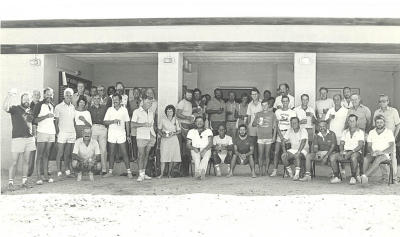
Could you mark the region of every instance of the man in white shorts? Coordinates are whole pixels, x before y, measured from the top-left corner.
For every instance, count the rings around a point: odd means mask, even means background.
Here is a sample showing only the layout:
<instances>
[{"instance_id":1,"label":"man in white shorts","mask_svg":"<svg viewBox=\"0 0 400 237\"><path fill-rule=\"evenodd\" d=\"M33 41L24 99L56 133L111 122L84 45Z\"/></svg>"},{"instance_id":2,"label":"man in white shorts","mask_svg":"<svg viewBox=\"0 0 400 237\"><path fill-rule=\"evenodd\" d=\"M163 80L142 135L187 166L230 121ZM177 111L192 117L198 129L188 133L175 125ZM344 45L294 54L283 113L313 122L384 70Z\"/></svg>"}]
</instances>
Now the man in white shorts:
<instances>
[{"instance_id":1,"label":"man in white shorts","mask_svg":"<svg viewBox=\"0 0 400 237\"><path fill-rule=\"evenodd\" d=\"M154 128L154 114L150 109L152 104L150 99L144 99L142 105L132 113L131 126L137 128L137 135L138 157L139 175L137 181L141 182L144 180L149 180L152 178L145 174L145 172L150 153L151 148L155 145L156 140L156 136Z\"/></svg>"},{"instance_id":2,"label":"man in white shorts","mask_svg":"<svg viewBox=\"0 0 400 237\"><path fill-rule=\"evenodd\" d=\"M285 141L287 141L291 144L291 148L287 151L284 142L282 146L283 152L281 159L283 164L286 168L286 170L290 177L294 180L299 180L300 170L300 164L301 158L304 158L308 153L308 133L304 128L300 128L300 120L296 117L292 117L290 120L291 128L285 133L284 137ZM293 176L292 170L290 166L290 160L294 160L295 168L295 173Z\"/></svg>"},{"instance_id":3,"label":"man in white shorts","mask_svg":"<svg viewBox=\"0 0 400 237\"><path fill-rule=\"evenodd\" d=\"M14 180L18 162L22 156L22 186L27 188L28 163L31 152L36 150L35 142L34 138L32 134L32 126L33 116L30 109L29 95L26 93L21 96L21 105L11 105L12 97L17 95L14 93L9 93L4 102L3 109L11 115L12 127L12 136L11 145L12 159L12 163L9 169L9 176L8 189L13 192L14 188Z\"/></svg>"},{"instance_id":4,"label":"man in white shorts","mask_svg":"<svg viewBox=\"0 0 400 237\"><path fill-rule=\"evenodd\" d=\"M36 105L34 111L34 120L37 125L37 136L36 134L37 142L37 154L36 167L40 167L43 165L43 178L41 175L41 170L37 168L37 173L38 177L37 184L42 185L44 180L50 183L54 181L53 179L48 177L48 164L50 152L52 146L55 141L55 137L56 131L54 121L54 107L52 103L53 95L53 90L49 87L44 90L43 96L44 96L43 100Z\"/></svg>"},{"instance_id":5,"label":"man in white shorts","mask_svg":"<svg viewBox=\"0 0 400 237\"><path fill-rule=\"evenodd\" d=\"M126 108L121 105L122 98L120 94L114 94L112 98L113 106L108 109L105 115L104 120L104 124L109 127L108 132L108 136L107 140L109 144L109 168L108 173L103 176L105 178L113 176L114 159L116 154L116 149L118 145L120 153L123 157L124 162L127 170L127 175L129 179L133 178L130 167L130 163L127 151L126 141L130 142L129 122L130 120L128 112Z\"/></svg>"},{"instance_id":6,"label":"man in white shorts","mask_svg":"<svg viewBox=\"0 0 400 237\"><path fill-rule=\"evenodd\" d=\"M72 103L72 99L73 91L70 87L64 90L64 100L59 104L55 108L54 112L56 129L57 133L57 154L56 158L57 172L57 176L61 177L62 174L61 169L61 158L64 157L65 173L67 176L71 176L71 155L74 143L76 139L76 135L74 123L75 109L74 105Z\"/></svg>"}]
</instances>

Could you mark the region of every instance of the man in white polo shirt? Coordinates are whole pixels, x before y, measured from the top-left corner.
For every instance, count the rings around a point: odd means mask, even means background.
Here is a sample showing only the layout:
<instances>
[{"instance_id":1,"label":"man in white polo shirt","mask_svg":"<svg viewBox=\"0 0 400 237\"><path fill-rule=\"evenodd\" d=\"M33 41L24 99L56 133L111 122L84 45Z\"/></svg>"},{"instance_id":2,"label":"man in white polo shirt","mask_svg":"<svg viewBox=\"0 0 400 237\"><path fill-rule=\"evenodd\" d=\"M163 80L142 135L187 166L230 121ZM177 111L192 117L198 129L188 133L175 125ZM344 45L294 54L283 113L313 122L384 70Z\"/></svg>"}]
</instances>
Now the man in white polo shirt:
<instances>
[{"instance_id":1,"label":"man in white polo shirt","mask_svg":"<svg viewBox=\"0 0 400 237\"><path fill-rule=\"evenodd\" d=\"M317 100L315 105L318 118L319 119L324 120L328 119L326 117L326 114L329 109L334 107L334 103L332 99L327 97L328 95L328 89L324 87L321 87L319 90L320 96L320 100Z\"/></svg>"},{"instance_id":2,"label":"man in white polo shirt","mask_svg":"<svg viewBox=\"0 0 400 237\"><path fill-rule=\"evenodd\" d=\"M155 145L156 140L156 136L154 128L154 114L150 109L152 105L152 101L148 99L144 99L142 104L139 108L134 111L132 115L131 126L137 128L137 137L138 155L139 175L137 181L140 182L144 180L149 180L152 178L145 174L146 168L151 148Z\"/></svg>"},{"instance_id":3,"label":"man in white polo shirt","mask_svg":"<svg viewBox=\"0 0 400 237\"><path fill-rule=\"evenodd\" d=\"M361 179L363 184L368 184L368 178L372 173L376 171L382 161L391 160L391 156L395 155L393 153L394 149L395 139L391 130L385 127L385 117L382 115L377 115L374 119L375 124L376 128L370 131L367 139L368 147L368 153L364 160L363 168L364 174L361 175Z\"/></svg>"},{"instance_id":4,"label":"man in white polo shirt","mask_svg":"<svg viewBox=\"0 0 400 237\"><path fill-rule=\"evenodd\" d=\"M288 104L289 109L293 109L295 106L295 98L291 95L289 94L290 90L289 86L287 83L284 83L280 84L278 88L279 88L280 95L276 97L274 105L274 108L279 109L283 108L282 102L282 98L283 96L287 96L289 99L289 106Z\"/></svg>"},{"instance_id":5,"label":"man in white polo shirt","mask_svg":"<svg viewBox=\"0 0 400 237\"><path fill-rule=\"evenodd\" d=\"M115 150L118 146L120 153L123 157L124 162L127 170L127 174L129 179L133 178L130 168L130 163L127 151L126 145L126 141L130 142L130 137L129 124L130 118L127 109L121 105L122 98L120 94L114 94L112 98L113 103L113 107L108 108L104 118L104 124L109 126L108 132L109 154L109 169L108 173L103 176L105 178L113 176L112 172L114 165L114 158L116 154Z\"/></svg>"},{"instance_id":6,"label":"man in white polo shirt","mask_svg":"<svg viewBox=\"0 0 400 237\"><path fill-rule=\"evenodd\" d=\"M74 123L75 112L75 108L71 101L72 101L73 90L70 88L64 89L64 100L59 104L55 108L54 112L56 129L57 133L57 153L56 157L57 173L58 178L62 175L61 168L61 158L64 157L65 167L65 173L68 177L71 173L71 155L72 149L76 139L76 135Z\"/></svg>"},{"instance_id":7,"label":"man in white polo shirt","mask_svg":"<svg viewBox=\"0 0 400 237\"><path fill-rule=\"evenodd\" d=\"M49 87L44 90L43 96L44 96L43 100L36 105L34 109L34 121L37 125L36 133L37 143L37 154L36 167L43 167L43 178L40 173L41 169L37 169L38 179L36 184L43 184L43 181L53 182L53 179L48 177L48 161L50 153L50 149L55 141L55 137L56 131L54 121L54 107L52 103L53 94L53 90Z\"/></svg>"},{"instance_id":8,"label":"man in white polo shirt","mask_svg":"<svg viewBox=\"0 0 400 237\"><path fill-rule=\"evenodd\" d=\"M291 148L287 151L283 142L282 145L283 153L281 158L284 165L290 177L294 180L299 180L300 170L300 162L301 158L305 158L308 153L309 148L307 140L308 140L308 134L305 128L301 128L299 119L296 117L292 117L290 120L291 127L285 134L283 138L291 144ZM295 169L295 175L293 176L292 170L289 162L294 159Z\"/></svg>"},{"instance_id":9,"label":"man in white polo shirt","mask_svg":"<svg viewBox=\"0 0 400 237\"><path fill-rule=\"evenodd\" d=\"M309 145L310 147L313 140L315 132L314 125L316 122L315 114L315 110L308 105L309 103L309 95L307 94L302 94L301 97L301 105L295 108L294 111L296 112L296 116L299 118L300 122L300 127L306 129L308 133L308 139Z\"/></svg>"},{"instance_id":10,"label":"man in white polo shirt","mask_svg":"<svg viewBox=\"0 0 400 237\"><path fill-rule=\"evenodd\" d=\"M338 161L347 160L351 160L351 175L350 184L352 185L356 184L357 180L360 181L360 179L357 175L357 169L359 165L362 161L362 150L364 146L365 133L362 129L358 128L357 124L358 118L356 115L352 114L348 118L348 129L344 130L341 138L340 149L340 155L337 159ZM333 173L337 173L336 169ZM335 160L330 162L336 162Z\"/></svg>"}]
</instances>

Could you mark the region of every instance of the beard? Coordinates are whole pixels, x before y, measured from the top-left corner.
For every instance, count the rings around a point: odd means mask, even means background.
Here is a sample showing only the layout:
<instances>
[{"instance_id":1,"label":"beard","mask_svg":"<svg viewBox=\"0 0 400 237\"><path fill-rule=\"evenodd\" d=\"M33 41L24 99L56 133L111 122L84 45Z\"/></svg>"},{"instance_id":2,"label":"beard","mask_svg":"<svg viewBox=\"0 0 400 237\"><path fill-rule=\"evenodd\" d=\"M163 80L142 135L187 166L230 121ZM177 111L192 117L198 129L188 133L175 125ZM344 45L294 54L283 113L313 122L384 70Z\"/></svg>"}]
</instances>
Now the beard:
<instances>
[{"instance_id":1,"label":"beard","mask_svg":"<svg viewBox=\"0 0 400 237\"><path fill-rule=\"evenodd\" d=\"M242 134L244 135L240 134L239 135L239 136L244 137L248 134L246 133Z\"/></svg>"}]
</instances>

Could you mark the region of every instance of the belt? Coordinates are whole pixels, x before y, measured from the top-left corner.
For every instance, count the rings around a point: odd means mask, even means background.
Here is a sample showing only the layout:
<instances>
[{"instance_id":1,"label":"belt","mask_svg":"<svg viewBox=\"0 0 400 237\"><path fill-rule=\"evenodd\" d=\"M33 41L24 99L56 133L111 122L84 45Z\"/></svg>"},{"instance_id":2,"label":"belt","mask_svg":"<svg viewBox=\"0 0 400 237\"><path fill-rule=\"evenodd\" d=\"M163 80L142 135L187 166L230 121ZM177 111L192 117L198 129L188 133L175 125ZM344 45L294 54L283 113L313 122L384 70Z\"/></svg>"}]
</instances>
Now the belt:
<instances>
[{"instance_id":1,"label":"belt","mask_svg":"<svg viewBox=\"0 0 400 237\"><path fill-rule=\"evenodd\" d=\"M289 129L285 129L284 130L280 130L281 132L285 132Z\"/></svg>"},{"instance_id":2,"label":"belt","mask_svg":"<svg viewBox=\"0 0 400 237\"><path fill-rule=\"evenodd\" d=\"M237 122L237 120L229 120L226 122Z\"/></svg>"},{"instance_id":3,"label":"belt","mask_svg":"<svg viewBox=\"0 0 400 237\"><path fill-rule=\"evenodd\" d=\"M93 126L106 126L103 124L93 124Z\"/></svg>"}]
</instances>

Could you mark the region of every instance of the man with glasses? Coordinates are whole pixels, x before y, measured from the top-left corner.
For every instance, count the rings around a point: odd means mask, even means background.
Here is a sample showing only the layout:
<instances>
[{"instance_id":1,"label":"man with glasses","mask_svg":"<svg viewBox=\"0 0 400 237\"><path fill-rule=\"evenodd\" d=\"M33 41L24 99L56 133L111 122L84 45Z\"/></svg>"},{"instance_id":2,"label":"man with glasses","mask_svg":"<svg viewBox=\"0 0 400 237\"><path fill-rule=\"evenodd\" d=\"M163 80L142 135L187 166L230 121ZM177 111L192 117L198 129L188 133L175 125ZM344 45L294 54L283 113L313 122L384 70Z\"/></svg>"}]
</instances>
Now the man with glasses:
<instances>
[{"instance_id":1,"label":"man with glasses","mask_svg":"<svg viewBox=\"0 0 400 237\"><path fill-rule=\"evenodd\" d=\"M290 92L289 85L286 83L281 83L278 88L280 93L279 97L278 95L275 101L274 108L279 109L283 107L282 102L282 97L285 96L289 98L289 109L293 109L295 105L295 98L291 95L288 93Z\"/></svg>"},{"instance_id":2,"label":"man with glasses","mask_svg":"<svg viewBox=\"0 0 400 237\"><path fill-rule=\"evenodd\" d=\"M111 99L105 92L105 87L103 85L99 85L98 87L97 85L97 93L99 96L100 100L100 104L105 106L110 105L107 107L111 106ZM93 106L93 103L92 104Z\"/></svg>"},{"instance_id":3,"label":"man with glasses","mask_svg":"<svg viewBox=\"0 0 400 237\"><path fill-rule=\"evenodd\" d=\"M390 130L393 134L395 139L396 139L399 133L400 129L400 120L399 115L397 109L394 108L389 106L389 97L383 94L379 96L379 109L377 109L374 113L374 115L373 126L376 127L375 118L380 115L384 117L385 121L385 127ZM397 164L396 151L396 147L394 144L393 149L392 162L394 182L398 182L397 177ZM382 165L381 167L382 175L383 177L387 177L388 173L388 171L387 167Z\"/></svg>"}]
</instances>

